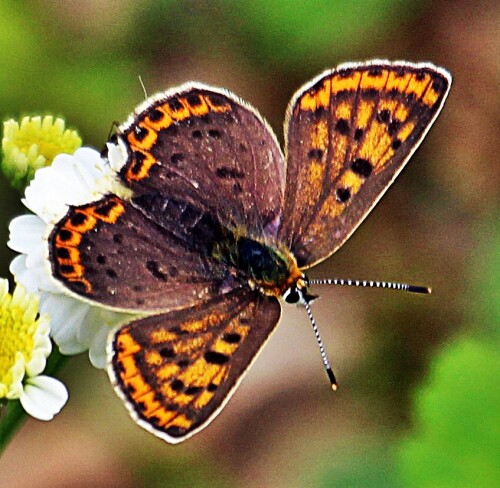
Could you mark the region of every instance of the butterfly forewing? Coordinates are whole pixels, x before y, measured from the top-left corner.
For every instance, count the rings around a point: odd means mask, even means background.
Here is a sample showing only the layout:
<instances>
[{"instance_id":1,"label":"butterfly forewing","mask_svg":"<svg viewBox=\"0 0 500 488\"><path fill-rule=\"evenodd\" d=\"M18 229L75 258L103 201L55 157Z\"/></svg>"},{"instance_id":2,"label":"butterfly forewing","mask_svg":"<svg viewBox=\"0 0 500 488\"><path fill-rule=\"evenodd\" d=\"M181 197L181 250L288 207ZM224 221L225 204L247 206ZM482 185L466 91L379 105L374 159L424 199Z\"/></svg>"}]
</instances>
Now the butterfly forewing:
<instances>
[{"instance_id":1,"label":"butterfly forewing","mask_svg":"<svg viewBox=\"0 0 500 488\"><path fill-rule=\"evenodd\" d=\"M287 173L284 213L279 235L296 256L299 266L308 267L326 258L341 246L366 216L406 163L423 138L441 109L449 89L451 78L444 70L425 64L415 65L403 63L373 62L361 65L345 65L324 74L300 90L291 102L285 127L287 148Z\"/></svg>"},{"instance_id":2,"label":"butterfly forewing","mask_svg":"<svg viewBox=\"0 0 500 488\"><path fill-rule=\"evenodd\" d=\"M207 303L187 309L154 316L132 322L118 330L110 346L110 359L109 374L119 394L125 401L131 414L143 427L170 442L180 442L208 424L228 400L247 369L279 321L280 305L276 299L248 290L244 292L233 292Z\"/></svg>"},{"instance_id":3,"label":"butterfly forewing","mask_svg":"<svg viewBox=\"0 0 500 488\"><path fill-rule=\"evenodd\" d=\"M231 227L241 226L250 235L268 238L271 243L275 240L278 220L281 214L284 189L284 165L283 156L274 135L257 112L229 92L208 87L190 84L177 90L160 94L136 114L128 123L121 127L119 137L123 140L128 152L127 159L120 172L120 177L137 195L155 193L174 198L182 199L214 215L223 225Z\"/></svg>"}]
</instances>

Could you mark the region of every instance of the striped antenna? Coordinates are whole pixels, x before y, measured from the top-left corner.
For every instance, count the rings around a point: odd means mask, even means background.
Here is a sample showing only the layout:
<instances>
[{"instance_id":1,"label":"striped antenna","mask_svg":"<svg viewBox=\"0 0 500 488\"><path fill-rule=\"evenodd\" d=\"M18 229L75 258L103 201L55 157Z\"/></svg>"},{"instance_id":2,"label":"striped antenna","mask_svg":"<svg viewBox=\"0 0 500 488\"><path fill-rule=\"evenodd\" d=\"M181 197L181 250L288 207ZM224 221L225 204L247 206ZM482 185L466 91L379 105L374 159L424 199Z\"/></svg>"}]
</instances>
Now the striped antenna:
<instances>
[{"instance_id":1,"label":"striped antenna","mask_svg":"<svg viewBox=\"0 0 500 488\"><path fill-rule=\"evenodd\" d=\"M383 288L423 294L430 294L432 289L428 287L412 285L404 283L380 281L361 280L339 279L307 279L307 285L331 285L350 286L376 288Z\"/></svg>"},{"instance_id":2,"label":"striped antenna","mask_svg":"<svg viewBox=\"0 0 500 488\"><path fill-rule=\"evenodd\" d=\"M315 320L312 314L311 308L308 300L304 298L302 302L305 307L306 311L308 315L313 328L314 333L320 350L321 355L325 369L331 384L332 390L337 391L337 382L327 355Z\"/></svg>"}]
</instances>

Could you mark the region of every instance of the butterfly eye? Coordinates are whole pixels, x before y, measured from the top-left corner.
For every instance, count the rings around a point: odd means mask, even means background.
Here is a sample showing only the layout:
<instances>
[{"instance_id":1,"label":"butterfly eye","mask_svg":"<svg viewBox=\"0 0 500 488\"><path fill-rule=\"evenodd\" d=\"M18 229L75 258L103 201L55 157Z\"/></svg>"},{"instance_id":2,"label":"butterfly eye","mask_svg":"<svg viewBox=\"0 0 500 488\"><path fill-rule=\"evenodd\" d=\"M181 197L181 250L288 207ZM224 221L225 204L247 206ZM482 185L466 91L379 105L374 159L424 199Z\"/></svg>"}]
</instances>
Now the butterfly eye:
<instances>
[{"instance_id":1,"label":"butterfly eye","mask_svg":"<svg viewBox=\"0 0 500 488\"><path fill-rule=\"evenodd\" d=\"M296 285L293 285L293 286L287 289L283 294L283 298L287 303L294 304L298 303L301 299L302 295L299 291Z\"/></svg>"}]
</instances>

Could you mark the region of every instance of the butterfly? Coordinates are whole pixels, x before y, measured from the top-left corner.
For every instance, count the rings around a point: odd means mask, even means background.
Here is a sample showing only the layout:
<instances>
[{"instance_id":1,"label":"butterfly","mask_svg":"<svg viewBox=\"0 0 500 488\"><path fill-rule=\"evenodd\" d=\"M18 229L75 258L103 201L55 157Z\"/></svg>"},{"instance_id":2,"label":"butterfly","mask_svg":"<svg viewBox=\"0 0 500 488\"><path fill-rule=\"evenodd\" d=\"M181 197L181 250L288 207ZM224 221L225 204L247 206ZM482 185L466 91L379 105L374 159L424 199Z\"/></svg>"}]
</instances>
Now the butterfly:
<instances>
[{"instance_id":1,"label":"butterfly","mask_svg":"<svg viewBox=\"0 0 500 488\"><path fill-rule=\"evenodd\" d=\"M328 283L385 286L426 293L426 288L398 284L308 280L305 271L330 256L347 240L392 183L421 142L441 110L452 82L448 72L429 63L375 61L343 64L312 79L292 97L286 113L284 154L269 126L256 110L227 90L192 82L153 96L140 105L108 143L108 156L120 159L115 178L127 189L127 197L109 193L96 201L72 207L54 226L48 238L52 275L73 294L111 309L143 313L113 332L108 342L109 376L133 418L142 427L170 443L179 443L207 426L223 408L279 322L282 301L304 305L311 320L332 386L337 385L309 307L314 297L307 290L311 284Z\"/></svg>"}]
</instances>

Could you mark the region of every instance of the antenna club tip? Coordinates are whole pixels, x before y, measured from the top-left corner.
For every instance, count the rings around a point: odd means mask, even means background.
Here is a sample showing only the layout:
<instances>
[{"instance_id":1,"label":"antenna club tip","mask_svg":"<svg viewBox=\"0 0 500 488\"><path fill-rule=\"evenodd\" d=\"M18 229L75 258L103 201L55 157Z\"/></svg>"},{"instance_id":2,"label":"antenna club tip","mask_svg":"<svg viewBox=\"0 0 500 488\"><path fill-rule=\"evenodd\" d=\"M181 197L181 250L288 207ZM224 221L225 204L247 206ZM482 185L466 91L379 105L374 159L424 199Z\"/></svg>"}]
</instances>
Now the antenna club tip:
<instances>
[{"instance_id":1,"label":"antenna club tip","mask_svg":"<svg viewBox=\"0 0 500 488\"><path fill-rule=\"evenodd\" d=\"M331 387L333 391L336 391L337 389L337 382L334 374L331 368L327 368L327 374L330 381Z\"/></svg>"},{"instance_id":2,"label":"antenna club tip","mask_svg":"<svg viewBox=\"0 0 500 488\"><path fill-rule=\"evenodd\" d=\"M432 290L430 287L422 286L409 285L408 287L408 291L410 292L424 294L431 294Z\"/></svg>"}]
</instances>

